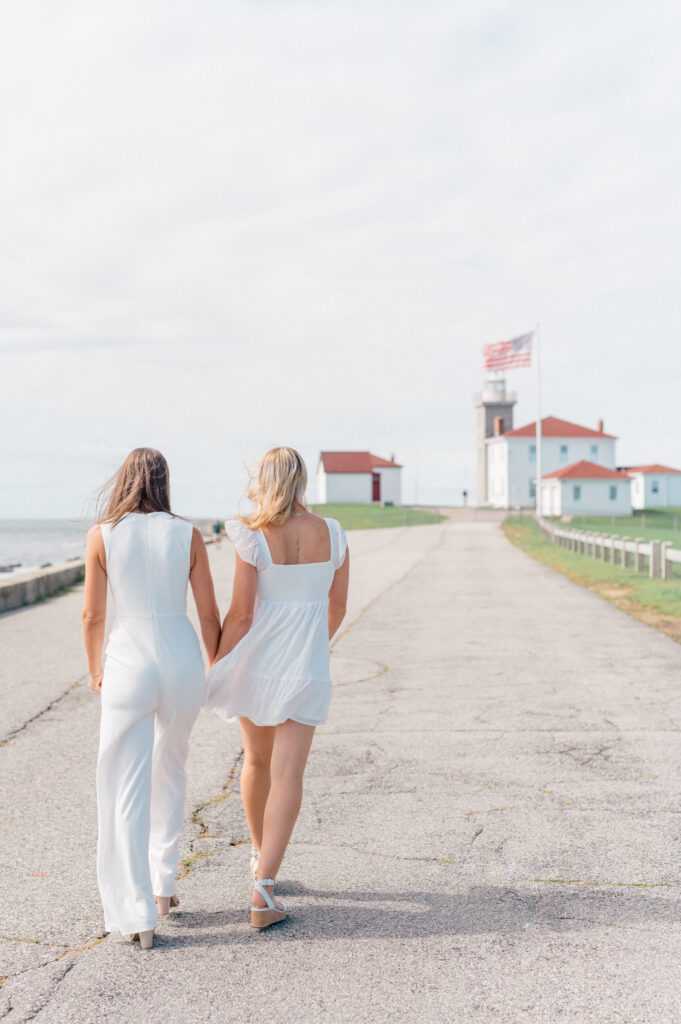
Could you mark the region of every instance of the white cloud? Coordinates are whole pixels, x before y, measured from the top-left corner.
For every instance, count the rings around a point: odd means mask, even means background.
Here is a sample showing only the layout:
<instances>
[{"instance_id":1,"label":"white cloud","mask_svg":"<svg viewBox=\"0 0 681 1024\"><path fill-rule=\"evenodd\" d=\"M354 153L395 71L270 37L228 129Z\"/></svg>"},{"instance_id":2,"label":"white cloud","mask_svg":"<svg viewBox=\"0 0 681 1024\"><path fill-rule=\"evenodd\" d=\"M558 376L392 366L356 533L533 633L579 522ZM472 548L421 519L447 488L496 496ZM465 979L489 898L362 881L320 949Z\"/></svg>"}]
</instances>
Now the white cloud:
<instances>
[{"instance_id":1,"label":"white cloud","mask_svg":"<svg viewBox=\"0 0 681 1024\"><path fill-rule=\"evenodd\" d=\"M0 170L0 193L5 198L0 263L5 297L0 315L1 452L0 515L71 514L129 446L156 443L172 461L178 503L187 511L212 513L233 502L241 491L242 464L272 442L296 443L314 468L318 448L369 448L404 461L411 498L417 461L419 499L450 502L475 484L473 393L480 385L480 345L527 329L541 316L544 330L544 411L591 424L600 415L620 438L621 462L659 460L681 465L672 387L678 377L679 99L679 9L673 4L495 2L398 4L383 2L123 2L109 8L68 0L60 4L13 1L3 6L0 59L5 159ZM534 418L533 375L517 372L518 422Z\"/></svg>"}]
</instances>

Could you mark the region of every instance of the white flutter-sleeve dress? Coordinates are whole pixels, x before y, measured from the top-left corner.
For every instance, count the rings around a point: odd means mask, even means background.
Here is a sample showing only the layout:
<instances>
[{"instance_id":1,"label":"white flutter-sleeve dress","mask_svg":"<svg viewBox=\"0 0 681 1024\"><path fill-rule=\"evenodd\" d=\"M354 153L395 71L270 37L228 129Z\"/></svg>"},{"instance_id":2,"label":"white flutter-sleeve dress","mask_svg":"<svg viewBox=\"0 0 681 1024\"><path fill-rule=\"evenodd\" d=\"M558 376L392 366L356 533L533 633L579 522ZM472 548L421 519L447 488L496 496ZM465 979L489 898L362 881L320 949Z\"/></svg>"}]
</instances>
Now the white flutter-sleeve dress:
<instances>
[{"instance_id":1,"label":"white flutter-sleeve dress","mask_svg":"<svg viewBox=\"0 0 681 1024\"><path fill-rule=\"evenodd\" d=\"M278 564L273 562L264 532L252 530L240 521L229 521L225 528L239 556L257 569L256 599L252 627L231 651L208 671L206 704L227 720L245 716L258 726L274 726L290 719L316 727L326 721L332 694L327 613L329 592L335 573L346 557L347 542L343 529L335 519L325 519L331 537L329 561L297 564Z\"/></svg>"}]
</instances>

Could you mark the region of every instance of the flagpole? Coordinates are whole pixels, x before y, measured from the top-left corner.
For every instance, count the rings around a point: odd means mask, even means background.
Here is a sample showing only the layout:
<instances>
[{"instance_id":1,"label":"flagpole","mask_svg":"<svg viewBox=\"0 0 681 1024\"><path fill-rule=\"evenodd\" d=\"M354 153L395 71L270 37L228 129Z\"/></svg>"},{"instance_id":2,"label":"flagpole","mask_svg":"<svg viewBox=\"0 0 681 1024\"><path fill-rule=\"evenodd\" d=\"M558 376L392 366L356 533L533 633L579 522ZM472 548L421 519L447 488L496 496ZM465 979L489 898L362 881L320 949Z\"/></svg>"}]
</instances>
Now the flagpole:
<instances>
[{"instance_id":1,"label":"flagpole","mask_svg":"<svg viewBox=\"0 0 681 1024\"><path fill-rule=\"evenodd\" d=\"M542 464L541 455L542 434L541 413L541 380L540 357L540 324L537 322L535 333L535 341L537 376L537 408L536 431L536 513L538 518L542 519L541 481L542 479L542 472L541 468Z\"/></svg>"}]
</instances>

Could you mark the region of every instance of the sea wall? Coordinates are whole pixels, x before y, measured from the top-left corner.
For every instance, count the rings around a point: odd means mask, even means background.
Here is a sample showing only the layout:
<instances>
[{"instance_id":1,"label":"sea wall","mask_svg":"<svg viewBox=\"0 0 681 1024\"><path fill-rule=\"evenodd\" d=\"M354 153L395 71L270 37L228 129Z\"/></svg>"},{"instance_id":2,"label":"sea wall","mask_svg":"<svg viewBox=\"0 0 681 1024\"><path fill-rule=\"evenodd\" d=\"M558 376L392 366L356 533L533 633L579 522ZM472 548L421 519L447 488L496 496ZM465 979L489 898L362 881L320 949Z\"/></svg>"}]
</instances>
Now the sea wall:
<instances>
[{"instance_id":1,"label":"sea wall","mask_svg":"<svg viewBox=\"0 0 681 1024\"><path fill-rule=\"evenodd\" d=\"M0 613L31 604L49 597L69 586L81 582L84 577L84 560L78 559L59 566L45 568L29 573L14 575L5 580L0 580Z\"/></svg>"}]
</instances>

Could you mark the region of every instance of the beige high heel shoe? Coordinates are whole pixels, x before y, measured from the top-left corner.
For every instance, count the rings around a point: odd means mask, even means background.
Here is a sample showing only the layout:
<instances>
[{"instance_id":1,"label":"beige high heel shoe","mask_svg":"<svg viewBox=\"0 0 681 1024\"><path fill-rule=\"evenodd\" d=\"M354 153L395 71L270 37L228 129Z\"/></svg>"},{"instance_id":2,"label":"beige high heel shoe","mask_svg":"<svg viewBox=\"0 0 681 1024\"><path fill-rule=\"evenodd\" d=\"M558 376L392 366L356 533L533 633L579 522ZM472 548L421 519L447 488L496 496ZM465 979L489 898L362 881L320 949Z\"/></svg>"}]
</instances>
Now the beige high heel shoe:
<instances>
[{"instance_id":1,"label":"beige high heel shoe","mask_svg":"<svg viewBox=\"0 0 681 1024\"><path fill-rule=\"evenodd\" d=\"M176 893L175 895L168 897L155 896L154 898L157 905L159 916L167 916L171 908L176 908L179 904L179 899Z\"/></svg>"},{"instance_id":2,"label":"beige high heel shoe","mask_svg":"<svg viewBox=\"0 0 681 1024\"><path fill-rule=\"evenodd\" d=\"M139 940L141 948L144 950L150 950L153 946L154 934L154 930L152 929L133 934L129 937L133 941Z\"/></svg>"},{"instance_id":3,"label":"beige high heel shoe","mask_svg":"<svg viewBox=\"0 0 681 1024\"><path fill-rule=\"evenodd\" d=\"M272 879L255 880L253 889L258 891L267 903L265 907L256 907L251 904L251 926L257 929L263 929L282 921L287 917L287 909L286 905L282 903L282 909L278 908L270 895L264 887L268 885L274 886L276 880Z\"/></svg>"}]
</instances>

